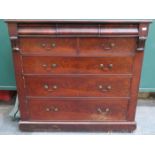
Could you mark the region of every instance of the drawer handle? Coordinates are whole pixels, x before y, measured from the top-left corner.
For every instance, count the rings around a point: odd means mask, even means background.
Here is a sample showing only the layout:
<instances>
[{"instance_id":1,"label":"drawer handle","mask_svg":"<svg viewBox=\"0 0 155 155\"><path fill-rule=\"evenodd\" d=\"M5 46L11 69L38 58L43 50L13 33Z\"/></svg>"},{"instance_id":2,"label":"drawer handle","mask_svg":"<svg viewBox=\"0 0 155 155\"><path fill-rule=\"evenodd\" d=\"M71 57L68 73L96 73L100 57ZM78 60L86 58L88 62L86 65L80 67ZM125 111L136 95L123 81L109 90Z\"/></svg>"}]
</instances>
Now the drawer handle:
<instances>
[{"instance_id":1,"label":"drawer handle","mask_svg":"<svg viewBox=\"0 0 155 155\"><path fill-rule=\"evenodd\" d=\"M97 108L97 112L101 114L105 114L104 115L109 113L110 111L110 109L108 108L105 109Z\"/></svg>"},{"instance_id":2,"label":"drawer handle","mask_svg":"<svg viewBox=\"0 0 155 155\"><path fill-rule=\"evenodd\" d=\"M46 48L49 49L50 49L52 46L52 48L56 47L56 43L51 43L51 47L50 46L49 44L43 43L40 45L44 48L48 47Z\"/></svg>"},{"instance_id":3,"label":"drawer handle","mask_svg":"<svg viewBox=\"0 0 155 155\"><path fill-rule=\"evenodd\" d=\"M57 64L53 63L55 64L51 64L52 69L53 68L56 68L57 66Z\"/></svg>"},{"instance_id":4,"label":"drawer handle","mask_svg":"<svg viewBox=\"0 0 155 155\"><path fill-rule=\"evenodd\" d=\"M54 63L54 64L49 65L52 67L50 68L56 68L57 66L58 65ZM49 66L46 64L42 64L43 69L44 68L47 68Z\"/></svg>"},{"instance_id":5,"label":"drawer handle","mask_svg":"<svg viewBox=\"0 0 155 155\"><path fill-rule=\"evenodd\" d=\"M102 44L103 48L106 50L111 50L114 46L115 48L115 43L109 43L108 45Z\"/></svg>"},{"instance_id":6,"label":"drawer handle","mask_svg":"<svg viewBox=\"0 0 155 155\"><path fill-rule=\"evenodd\" d=\"M44 49L46 47L46 43L42 43L41 45Z\"/></svg>"},{"instance_id":7,"label":"drawer handle","mask_svg":"<svg viewBox=\"0 0 155 155\"><path fill-rule=\"evenodd\" d=\"M111 85L106 86L100 85L98 87L102 92L106 92L111 90L112 89Z\"/></svg>"},{"instance_id":8,"label":"drawer handle","mask_svg":"<svg viewBox=\"0 0 155 155\"><path fill-rule=\"evenodd\" d=\"M105 70L111 70L113 68L113 64L103 65L105 64L101 64L99 65L100 69Z\"/></svg>"},{"instance_id":9,"label":"drawer handle","mask_svg":"<svg viewBox=\"0 0 155 155\"><path fill-rule=\"evenodd\" d=\"M49 66L46 64L42 64L42 67L47 68Z\"/></svg>"},{"instance_id":10,"label":"drawer handle","mask_svg":"<svg viewBox=\"0 0 155 155\"><path fill-rule=\"evenodd\" d=\"M48 91L54 91L59 88L58 87L57 85L54 85L50 88L48 84L44 84L44 89Z\"/></svg>"},{"instance_id":11,"label":"drawer handle","mask_svg":"<svg viewBox=\"0 0 155 155\"><path fill-rule=\"evenodd\" d=\"M53 108L46 108L46 112L58 112L60 110L56 107L51 107Z\"/></svg>"},{"instance_id":12,"label":"drawer handle","mask_svg":"<svg viewBox=\"0 0 155 155\"><path fill-rule=\"evenodd\" d=\"M56 47L56 43L51 43L51 47L54 47L52 48Z\"/></svg>"}]
</instances>

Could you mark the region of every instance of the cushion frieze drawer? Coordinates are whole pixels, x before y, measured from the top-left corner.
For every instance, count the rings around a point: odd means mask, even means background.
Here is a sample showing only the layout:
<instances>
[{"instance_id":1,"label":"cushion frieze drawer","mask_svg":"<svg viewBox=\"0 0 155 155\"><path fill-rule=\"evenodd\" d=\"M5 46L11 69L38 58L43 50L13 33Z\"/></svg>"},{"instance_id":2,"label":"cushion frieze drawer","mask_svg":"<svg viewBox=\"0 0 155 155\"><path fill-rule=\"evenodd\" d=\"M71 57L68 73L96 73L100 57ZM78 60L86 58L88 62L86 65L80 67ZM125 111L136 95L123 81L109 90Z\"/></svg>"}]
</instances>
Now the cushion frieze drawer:
<instances>
[{"instance_id":1,"label":"cushion frieze drawer","mask_svg":"<svg viewBox=\"0 0 155 155\"><path fill-rule=\"evenodd\" d=\"M72 23L73 21L73 20L69 23L65 24L60 22L61 23L44 23L30 24L32 23L26 24L27 23L18 24L18 33L21 37L21 35L27 36L31 35L36 36L40 35L59 36L82 36L90 36L88 37L96 36L96 37L100 35L100 36L109 35L107 36L116 35L120 35L124 36L125 35L138 36L138 25L137 23L133 24L123 24L125 23L119 24L108 24L102 23L104 24L98 23L86 23L80 24L76 23Z\"/></svg>"},{"instance_id":2,"label":"cushion frieze drawer","mask_svg":"<svg viewBox=\"0 0 155 155\"><path fill-rule=\"evenodd\" d=\"M90 100L89 98L88 100L84 99L85 100L73 99L63 100L57 99L59 100L53 99L54 100L48 99L29 99L28 103L29 111L29 118L34 121L44 121L42 120L49 121L53 120L58 121L62 121L60 120L67 121L71 120L78 121L80 120L85 121L121 121L126 120L126 115L128 108L128 100L120 100L96 99Z\"/></svg>"},{"instance_id":3,"label":"cushion frieze drawer","mask_svg":"<svg viewBox=\"0 0 155 155\"><path fill-rule=\"evenodd\" d=\"M114 58L116 57L102 58L93 58L91 57L87 58L79 57L81 58L71 57L48 57L44 56L40 57L41 56L36 57L28 56L24 56L22 57L23 63L23 69L25 74L131 74L132 72L133 61L133 57L120 57Z\"/></svg>"},{"instance_id":4,"label":"cushion frieze drawer","mask_svg":"<svg viewBox=\"0 0 155 155\"><path fill-rule=\"evenodd\" d=\"M54 96L61 97L111 97L129 97L130 95L130 85L131 79L130 77L118 76L27 76L25 77L26 87L26 91L28 96L46 96L51 97L49 96L56 97Z\"/></svg>"}]
</instances>

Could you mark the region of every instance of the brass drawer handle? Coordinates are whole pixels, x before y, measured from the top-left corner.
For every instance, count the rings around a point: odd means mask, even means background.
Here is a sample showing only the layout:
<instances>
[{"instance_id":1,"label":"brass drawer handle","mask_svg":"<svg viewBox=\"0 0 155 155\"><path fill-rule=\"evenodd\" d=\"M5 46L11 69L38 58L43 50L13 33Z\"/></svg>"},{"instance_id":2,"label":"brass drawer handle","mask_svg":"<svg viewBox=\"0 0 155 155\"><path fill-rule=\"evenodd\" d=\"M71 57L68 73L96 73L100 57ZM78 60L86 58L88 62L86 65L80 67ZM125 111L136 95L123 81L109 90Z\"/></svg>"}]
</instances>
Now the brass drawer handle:
<instances>
[{"instance_id":1,"label":"brass drawer handle","mask_svg":"<svg viewBox=\"0 0 155 155\"><path fill-rule=\"evenodd\" d=\"M46 112L58 112L60 110L56 107L52 107L50 108L46 108Z\"/></svg>"},{"instance_id":2,"label":"brass drawer handle","mask_svg":"<svg viewBox=\"0 0 155 155\"><path fill-rule=\"evenodd\" d=\"M113 64L103 65L105 64L101 64L99 65L100 69L105 70L111 70L113 68Z\"/></svg>"},{"instance_id":3,"label":"brass drawer handle","mask_svg":"<svg viewBox=\"0 0 155 155\"><path fill-rule=\"evenodd\" d=\"M54 91L58 89L58 86L56 85L54 85L50 88L48 84L44 84L44 89L48 91Z\"/></svg>"},{"instance_id":4,"label":"brass drawer handle","mask_svg":"<svg viewBox=\"0 0 155 155\"><path fill-rule=\"evenodd\" d=\"M53 68L56 68L57 66L57 64L53 63L55 64L51 64L52 69Z\"/></svg>"},{"instance_id":5,"label":"brass drawer handle","mask_svg":"<svg viewBox=\"0 0 155 155\"><path fill-rule=\"evenodd\" d=\"M104 115L109 113L110 111L110 109L108 108L103 109L99 108L97 108L97 112L101 114L105 114Z\"/></svg>"},{"instance_id":6,"label":"brass drawer handle","mask_svg":"<svg viewBox=\"0 0 155 155\"><path fill-rule=\"evenodd\" d=\"M48 84L44 84L44 89L49 89L49 88Z\"/></svg>"},{"instance_id":7,"label":"brass drawer handle","mask_svg":"<svg viewBox=\"0 0 155 155\"><path fill-rule=\"evenodd\" d=\"M44 68L47 68L49 66L46 64L42 64L43 69Z\"/></svg>"},{"instance_id":8,"label":"brass drawer handle","mask_svg":"<svg viewBox=\"0 0 155 155\"><path fill-rule=\"evenodd\" d=\"M46 43L42 43L41 46L44 48L47 46Z\"/></svg>"},{"instance_id":9,"label":"brass drawer handle","mask_svg":"<svg viewBox=\"0 0 155 155\"><path fill-rule=\"evenodd\" d=\"M111 85L106 86L100 85L98 87L102 92L106 92L111 90L112 89Z\"/></svg>"},{"instance_id":10,"label":"brass drawer handle","mask_svg":"<svg viewBox=\"0 0 155 155\"><path fill-rule=\"evenodd\" d=\"M110 43L106 44L102 44L102 47L106 50L111 50L114 46L115 48L115 43Z\"/></svg>"},{"instance_id":11,"label":"brass drawer handle","mask_svg":"<svg viewBox=\"0 0 155 155\"><path fill-rule=\"evenodd\" d=\"M51 43L51 47L54 47L52 48L56 47L56 43Z\"/></svg>"},{"instance_id":12,"label":"brass drawer handle","mask_svg":"<svg viewBox=\"0 0 155 155\"><path fill-rule=\"evenodd\" d=\"M56 90L58 87L57 85L53 85L52 88Z\"/></svg>"},{"instance_id":13,"label":"brass drawer handle","mask_svg":"<svg viewBox=\"0 0 155 155\"><path fill-rule=\"evenodd\" d=\"M41 47L49 49L52 47L52 48L56 47L56 43L52 42L54 43L49 44L43 43L41 43Z\"/></svg>"},{"instance_id":14,"label":"brass drawer handle","mask_svg":"<svg viewBox=\"0 0 155 155\"><path fill-rule=\"evenodd\" d=\"M50 108L46 108L46 112L49 112L51 109Z\"/></svg>"},{"instance_id":15,"label":"brass drawer handle","mask_svg":"<svg viewBox=\"0 0 155 155\"><path fill-rule=\"evenodd\" d=\"M108 67L110 69L114 68L113 67L113 64L109 64Z\"/></svg>"},{"instance_id":16,"label":"brass drawer handle","mask_svg":"<svg viewBox=\"0 0 155 155\"><path fill-rule=\"evenodd\" d=\"M50 65L52 69L53 68L56 68L58 65L54 63ZM48 66L48 64L42 64L42 67L46 69Z\"/></svg>"}]
</instances>

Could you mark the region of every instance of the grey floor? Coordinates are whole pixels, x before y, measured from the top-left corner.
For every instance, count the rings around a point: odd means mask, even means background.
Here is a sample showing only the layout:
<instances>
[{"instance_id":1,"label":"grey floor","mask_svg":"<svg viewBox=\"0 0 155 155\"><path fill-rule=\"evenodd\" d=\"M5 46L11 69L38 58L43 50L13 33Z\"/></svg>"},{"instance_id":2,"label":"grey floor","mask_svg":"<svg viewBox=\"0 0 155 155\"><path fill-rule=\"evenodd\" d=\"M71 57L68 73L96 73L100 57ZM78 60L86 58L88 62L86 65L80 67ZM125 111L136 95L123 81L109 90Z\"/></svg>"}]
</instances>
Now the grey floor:
<instances>
[{"instance_id":1,"label":"grey floor","mask_svg":"<svg viewBox=\"0 0 155 155\"><path fill-rule=\"evenodd\" d=\"M138 106L136 115L137 129L132 133L129 134L155 134L155 100L139 100L138 102ZM18 135L23 134L28 134L32 135L39 134L67 134L65 133L45 132L21 132L18 128L18 121L13 121L9 115L9 114L13 107L13 105L5 104L1 102L0 103L0 134L14 134ZM66 133L69 134L84 134L82 133ZM109 133L112 134L123 134L121 133ZM86 134L95 134L93 133L83 133ZM99 134L106 134L104 133L96 133Z\"/></svg>"}]
</instances>

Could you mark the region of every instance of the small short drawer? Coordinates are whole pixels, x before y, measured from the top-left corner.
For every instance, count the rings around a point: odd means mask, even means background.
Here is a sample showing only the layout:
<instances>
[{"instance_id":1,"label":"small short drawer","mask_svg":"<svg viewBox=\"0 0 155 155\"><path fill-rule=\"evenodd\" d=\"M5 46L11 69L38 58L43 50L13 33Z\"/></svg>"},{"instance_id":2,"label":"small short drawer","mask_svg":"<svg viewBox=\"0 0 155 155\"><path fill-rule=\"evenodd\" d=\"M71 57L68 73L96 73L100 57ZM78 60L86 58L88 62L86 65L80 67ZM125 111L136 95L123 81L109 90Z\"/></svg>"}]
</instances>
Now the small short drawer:
<instances>
[{"instance_id":1,"label":"small short drawer","mask_svg":"<svg viewBox=\"0 0 155 155\"><path fill-rule=\"evenodd\" d=\"M26 87L26 91L28 96L34 96L63 97L129 97L130 95L130 86L131 78L124 76L109 76L91 75L93 76L85 75L76 75L69 75L63 76L65 75L57 76L59 75L51 76L27 76L25 77Z\"/></svg>"},{"instance_id":2,"label":"small short drawer","mask_svg":"<svg viewBox=\"0 0 155 155\"><path fill-rule=\"evenodd\" d=\"M28 101L28 105L29 117L32 121L60 121L108 121L121 121L126 120L127 111L128 109L128 100L114 99L116 100L108 99L75 99L62 99L64 100L58 99L31 99Z\"/></svg>"},{"instance_id":3,"label":"small short drawer","mask_svg":"<svg viewBox=\"0 0 155 155\"><path fill-rule=\"evenodd\" d=\"M79 46L80 54L78 55L85 56L129 56L134 55L136 48L137 38L127 38L129 37L121 38L114 38L108 37L110 38L80 38L79 41Z\"/></svg>"},{"instance_id":4,"label":"small short drawer","mask_svg":"<svg viewBox=\"0 0 155 155\"><path fill-rule=\"evenodd\" d=\"M23 59L23 69L25 74L130 74L132 73L133 57L118 57L112 58L114 57L102 58L94 58L90 57L88 58L84 57L78 58L80 57L48 57L44 56L42 57L38 56L34 57L28 56L23 56L22 61Z\"/></svg>"},{"instance_id":5,"label":"small short drawer","mask_svg":"<svg viewBox=\"0 0 155 155\"><path fill-rule=\"evenodd\" d=\"M55 56L59 55L66 56L75 56L77 51L77 40L74 38L41 38L43 37L37 38L31 38L25 37L27 38L21 38L19 39L20 49L21 53L32 54L45 54Z\"/></svg>"}]
</instances>

